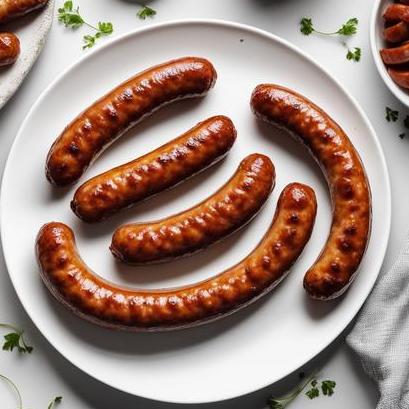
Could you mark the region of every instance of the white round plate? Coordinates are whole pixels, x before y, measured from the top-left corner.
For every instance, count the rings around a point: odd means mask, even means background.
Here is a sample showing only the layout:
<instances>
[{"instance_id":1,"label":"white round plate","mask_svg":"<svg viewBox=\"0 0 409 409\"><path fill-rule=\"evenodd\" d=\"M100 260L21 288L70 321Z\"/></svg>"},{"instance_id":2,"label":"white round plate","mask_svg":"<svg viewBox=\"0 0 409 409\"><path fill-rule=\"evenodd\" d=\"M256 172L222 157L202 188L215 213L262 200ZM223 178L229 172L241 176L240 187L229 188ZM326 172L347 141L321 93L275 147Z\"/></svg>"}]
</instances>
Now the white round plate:
<instances>
[{"instance_id":1,"label":"white round plate","mask_svg":"<svg viewBox=\"0 0 409 409\"><path fill-rule=\"evenodd\" d=\"M1 26L0 31L10 31L16 34L20 41L21 49L21 53L17 61L12 66L0 68L0 109L17 90L30 70L40 53L42 49L51 26L53 18L54 0L49 0L47 6L43 9L34 12Z\"/></svg>"},{"instance_id":2,"label":"white round plate","mask_svg":"<svg viewBox=\"0 0 409 409\"><path fill-rule=\"evenodd\" d=\"M405 105L409 108L409 91L395 83L387 72L387 68L383 62L380 53L380 49L384 48L388 45L383 38L384 21L383 17L383 13L389 3L390 4L394 2L391 0L376 0L374 3L370 25L370 43L373 59L374 57L375 64L379 74L386 85L393 94Z\"/></svg>"},{"instance_id":3,"label":"white round plate","mask_svg":"<svg viewBox=\"0 0 409 409\"><path fill-rule=\"evenodd\" d=\"M87 373L109 385L132 394L163 401L189 403L218 401L249 393L283 378L315 356L337 337L357 313L372 288L383 260L390 228L390 191L386 164L377 138L363 112L341 86L314 62L287 42L261 30L229 22L196 20L161 24L133 32L114 40L82 59L53 82L34 105L23 124L11 151L4 174L1 202L2 241L8 270L18 295L27 312L43 334L67 359ZM191 180L101 224L87 225L76 219L68 206L75 187L59 190L50 186L44 177L44 161L50 145L68 122L96 99L125 79L155 64L186 55L205 56L214 63L219 75L215 89L205 98L180 102L163 109L138 125L108 150L86 173L87 178L145 153L173 138L207 117L224 113L232 118L238 128L238 140L225 161ZM52 220L63 221L74 228L81 254L92 269L114 282L146 288L175 286L204 279L234 264L255 247L271 222L278 196L284 185L295 180L315 187L319 204L317 222L310 242L289 276L276 290L256 304L232 316L202 327L172 333L134 334L108 331L82 321L57 303L43 286L39 276L33 249L35 237L41 225ZM303 274L317 256L328 234L331 216L327 185L319 169L303 147L292 141L289 136L255 120L248 106L252 89L261 82L273 82L292 88L309 97L335 118L349 135L361 154L367 170L373 193L373 225L372 238L357 281L341 300L327 303L308 300L302 287ZM193 257L164 265L143 267L124 267L115 262L108 249L113 228L124 222L149 220L167 216L193 205L221 186L234 171L242 158L253 151L268 154L276 165L277 185L268 203L258 217L241 232Z\"/></svg>"}]
</instances>

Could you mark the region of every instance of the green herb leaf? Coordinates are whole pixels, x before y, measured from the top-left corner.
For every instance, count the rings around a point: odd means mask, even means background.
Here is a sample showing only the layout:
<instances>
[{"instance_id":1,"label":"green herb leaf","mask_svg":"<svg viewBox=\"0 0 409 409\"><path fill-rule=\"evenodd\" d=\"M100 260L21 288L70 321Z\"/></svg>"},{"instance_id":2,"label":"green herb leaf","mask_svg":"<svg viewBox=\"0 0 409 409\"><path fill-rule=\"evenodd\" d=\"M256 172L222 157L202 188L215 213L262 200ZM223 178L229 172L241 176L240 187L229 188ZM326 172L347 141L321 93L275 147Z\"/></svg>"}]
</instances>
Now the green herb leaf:
<instances>
[{"instance_id":1,"label":"green herb leaf","mask_svg":"<svg viewBox=\"0 0 409 409\"><path fill-rule=\"evenodd\" d=\"M54 398L49 404L47 408L48 409L52 409L54 408L56 404L60 403L62 401L62 397L60 396L58 396Z\"/></svg>"},{"instance_id":2,"label":"green herb leaf","mask_svg":"<svg viewBox=\"0 0 409 409\"><path fill-rule=\"evenodd\" d=\"M326 381L322 381L321 386L322 391L325 396L332 396L334 392L334 389L336 385L336 382L331 380L324 380Z\"/></svg>"},{"instance_id":3,"label":"green herb leaf","mask_svg":"<svg viewBox=\"0 0 409 409\"><path fill-rule=\"evenodd\" d=\"M70 27L74 29L78 28L84 24L84 20L82 18L79 13L79 8L73 9L73 1L66 1L63 6L63 7L58 9L58 20L63 23L66 27Z\"/></svg>"},{"instance_id":4,"label":"green herb leaf","mask_svg":"<svg viewBox=\"0 0 409 409\"><path fill-rule=\"evenodd\" d=\"M361 48L357 47L356 47L352 50L348 50L346 57L348 60L352 60L356 62L359 62L361 58Z\"/></svg>"},{"instance_id":5,"label":"green herb leaf","mask_svg":"<svg viewBox=\"0 0 409 409\"><path fill-rule=\"evenodd\" d=\"M33 347L26 344L24 337L24 331L12 325L8 324L4 324L0 323L0 327L3 328L11 329L13 332L4 335L4 342L2 348L5 351L12 351L16 348L19 353L30 353L33 351Z\"/></svg>"},{"instance_id":6,"label":"green herb leaf","mask_svg":"<svg viewBox=\"0 0 409 409\"><path fill-rule=\"evenodd\" d=\"M318 34L325 35L336 35L349 36L353 35L357 33L358 19L356 18L352 18L342 25L337 31L333 32L324 32L316 30L313 25L311 18L303 17L300 22L300 31L305 35L309 35L314 32Z\"/></svg>"},{"instance_id":7,"label":"green herb leaf","mask_svg":"<svg viewBox=\"0 0 409 409\"><path fill-rule=\"evenodd\" d=\"M98 22L98 26L99 32L105 35L108 35L113 33L113 26L111 22Z\"/></svg>"},{"instance_id":8,"label":"green herb leaf","mask_svg":"<svg viewBox=\"0 0 409 409\"><path fill-rule=\"evenodd\" d=\"M395 122L397 121L399 116L399 112L388 107L386 107L386 112L385 119L389 122Z\"/></svg>"},{"instance_id":9,"label":"green herb leaf","mask_svg":"<svg viewBox=\"0 0 409 409\"><path fill-rule=\"evenodd\" d=\"M315 377L312 375L306 379L291 392L289 394L282 397L272 397L268 400L268 404L270 408L271 409L284 409L301 393L310 382L314 382ZM303 377L304 379L304 373L303 375L302 379Z\"/></svg>"},{"instance_id":10,"label":"green herb leaf","mask_svg":"<svg viewBox=\"0 0 409 409\"><path fill-rule=\"evenodd\" d=\"M312 19L310 18L303 17L300 22L300 31L305 35L309 35L314 32L313 23L312 24Z\"/></svg>"},{"instance_id":11,"label":"green herb leaf","mask_svg":"<svg viewBox=\"0 0 409 409\"><path fill-rule=\"evenodd\" d=\"M349 36L353 35L357 33L357 28L359 21L357 18L352 18L347 21L347 22L343 24L339 30L338 29L337 34L345 36Z\"/></svg>"},{"instance_id":12,"label":"green herb leaf","mask_svg":"<svg viewBox=\"0 0 409 409\"><path fill-rule=\"evenodd\" d=\"M66 1L62 7L58 9L58 20L66 26L75 29L85 25L92 29L96 31L95 35L90 34L83 36L83 40L84 44L82 48L85 49L93 47L95 44L96 40L102 37L113 33L114 30L111 22L98 22L97 28L89 23L81 16L79 11L79 7L74 8L72 1Z\"/></svg>"},{"instance_id":13,"label":"green herb leaf","mask_svg":"<svg viewBox=\"0 0 409 409\"><path fill-rule=\"evenodd\" d=\"M137 12L137 16L142 20L144 20L149 17L149 18L153 18L157 13L156 10L153 9L145 5Z\"/></svg>"},{"instance_id":14,"label":"green herb leaf","mask_svg":"<svg viewBox=\"0 0 409 409\"><path fill-rule=\"evenodd\" d=\"M311 384L312 386L310 389L305 392L305 394L308 398L312 400L319 396L319 390L316 386L317 382L315 379Z\"/></svg>"},{"instance_id":15,"label":"green herb leaf","mask_svg":"<svg viewBox=\"0 0 409 409\"><path fill-rule=\"evenodd\" d=\"M409 115L407 115L404 120L403 122L405 127L405 128L409 129Z\"/></svg>"}]
</instances>

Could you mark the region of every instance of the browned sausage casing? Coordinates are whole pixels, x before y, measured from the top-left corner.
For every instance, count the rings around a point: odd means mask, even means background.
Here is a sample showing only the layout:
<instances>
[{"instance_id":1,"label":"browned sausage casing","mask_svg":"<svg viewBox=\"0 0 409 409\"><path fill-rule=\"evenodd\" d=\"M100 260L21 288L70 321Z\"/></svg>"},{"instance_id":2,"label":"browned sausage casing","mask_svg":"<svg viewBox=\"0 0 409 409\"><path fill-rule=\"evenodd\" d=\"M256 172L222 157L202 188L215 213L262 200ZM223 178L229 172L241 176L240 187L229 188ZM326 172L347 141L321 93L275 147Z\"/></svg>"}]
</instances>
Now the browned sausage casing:
<instances>
[{"instance_id":1,"label":"browned sausage casing","mask_svg":"<svg viewBox=\"0 0 409 409\"><path fill-rule=\"evenodd\" d=\"M231 120L223 116L216 116L203 121L181 136L153 151L135 160L99 175L86 182L77 190L71 203L71 207L77 216L87 222L97 222L119 211L175 185L212 165L223 158L231 148L236 138L236 130Z\"/></svg>"},{"instance_id":2,"label":"browned sausage casing","mask_svg":"<svg viewBox=\"0 0 409 409\"><path fill-rule=\"evenodd\" d=\"M24 15L39 8L43 7L47 4L48 0L0 0L0 24L7 22L16 18Z\"/></svg>"},{"instance_id":3,"label":"browned sausage casing","mask_svg":"<svg viewBox=\"0 0 409 409\"><path fill-rule=\"evenodd\" d=\"M161 107L173 101L185 98L205 95L213 86L217 77L216 71L210 62L202 58L192 57L186 57L161 64L145 71L126 81L94 103L69 124L52 146L48 154L46 164L46 176L51 183L57 186L66 186L78 180L92 162L98 157L100 153L137 122Z\"/></svg>"},{"instance_id":4,"label":"browned sausage casing","mask_svg":"<svg viewBox=\"0 0 409 409\"><path fill-rule=\"evenodd\" d=\"M141 223L129 224L119 227L114 233L111 246L112 253L123 262L130 263L160 262L167 261L199 251L229 235L250 221L259 211L267 199L275 183L275 169L270 159L264 155L253 154L244 159L233 177L220 189L213 195L198 205L188 210L164 219L149 223Z\"/></svg>"},{"instance_id":5,"label":"browned sausage casing","mask_svg":"<svg viewBox=\"0 0 409 409\"><path fill-rule=\"evenodd\" d=\"M42 227L37 237L36 248L42 279L52 294L62 303L82 318L105 327L133 331L159 331L196 326L228 315L241 308L245 307L270 291L281 281L301 253L311 234L316 214L316 201L314 191L307 186L295 183L286 187L280 197L272 225L258 247L240 263L218 275L198 283L177 288L154 290L134 290L118 287L95 275L80 258L75 243L74 234L69 227L61 223L50 223Z\"/></svg>"},{"instance_id":6,"label":"browned sausage casing","mask_svg":"<svg viewBox=\"0 0 409 409\"><path fill-rule=\"evenodd\" d=\"M325 173L330 189L333 208L333 222L327 242L316 262L305 275L304 286L312 297L325 300L337 297L344 292L351 283L355 276L369 241L371 221L371 202L370 189L364 168L357 152L349 139L340 126L321 109L306 98L289 89L276 85L265 84L259 86L254 90L251 101L252 110L259 118L277 125L289 131L296 136L306 145Z\"/></svg>"},{"instance_id":7,"label":"browned sausage casing","mask_svg":"<svg viewBox=\"0 0 409 409\"><path fill-rule=\"evenodd\" d=\"M20 44L19 40L15 35L11 33L4 32L0 34L0 67L9 65L14 63L17 59L20 53Z\"/></svg>"}]
</instances>

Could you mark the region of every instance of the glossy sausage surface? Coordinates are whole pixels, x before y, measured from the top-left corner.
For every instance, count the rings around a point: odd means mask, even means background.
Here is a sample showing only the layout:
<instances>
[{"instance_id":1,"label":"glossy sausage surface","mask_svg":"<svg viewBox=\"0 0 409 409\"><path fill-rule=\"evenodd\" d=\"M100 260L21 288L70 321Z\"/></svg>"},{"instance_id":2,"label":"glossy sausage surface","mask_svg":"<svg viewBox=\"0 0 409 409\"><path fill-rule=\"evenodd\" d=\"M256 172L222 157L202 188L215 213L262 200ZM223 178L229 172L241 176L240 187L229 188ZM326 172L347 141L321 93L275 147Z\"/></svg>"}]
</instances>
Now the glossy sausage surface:
<instances>
[{"instance_id":1,"label":"glossy sausage surface","mask_svg":"<svg viewBox=\"0 0 409 409\"><path fill-rule=\"evenodd\" d=\"M0 24L7 22L16 18L24 15L30 12L45 6L49 0L0 0Z\"/></svg>"},{"instance_id":2,"label":"glossy sausage surface","mask_svg":"<svg viewBox=\"0 0 409 409\"><path fill-rule=\"evenodd\" d=\"M192 57L185 57L153 67L139 74L120 85L90 106L71 122L53 144L48 154L46 162L46 175L51 184L58 186L66 186L78 180L88 167L100 154L105 149L127 130L145 117L161 107L176 100L204 95L214 86L217 76L215 69L210 62L202 58Z\"/></svg>"},{"instance_id":3,"label":"glossy sausage surface","mask_svg":"<svg viewBox=\"0 0 409 409\"><path fill-rule=\"evenodd\" d=\"M404 22L400 22L396 24L391 26L384 29L383 36L385 40L391 43L399 43L405 41L409 39L409 24Z\"/></svg>"},{"instance_id":4,"label":"glossy sausage surface","mask_svg":"<svg viewBox=\"0 0 409 409\"><path fill-rule=\"evenodd\" d=\"M269 230L256 249L239 264L211 278L195 284L170 289L148 290L133 290L119 287L102 279L90 270L79 256L72 230L62 223L50 223L42 227L36 241L36 250L42 278L51 293L63 304L82 318L104 327L132 331L160 331L185 328L202 324L228 315L250 304L273 289L283 278L301 253L311 234L316 214L316 201L314 191L307 186L295 183L286 187L280 197L273 222Z\"/></svg>"},{"instance_id":5,"label":"glossy sausage surface","mask_svg":"<svg viewBox=\"0 0 409 409\"><path fill-rule=\"evenodd\" d=\"M405 63L409 61L409 43L408 43L392 48L385 48L380 50L380 54L382 59L385 64L392 65L401 64Z\"/></svg>"},{"instance_id":6,"label":"glossy sausage surface","mask_svg":"<svg viewBox=\"0 0 409 409\"><path fill-rule=\"evenodd\" d=\"M130 263L161 262L188 255L203 249L227 236L242 227L252 219L259 211L268 198L275 183L275 169L270 159L264 155L252 154L243 160L235 174L221 189L198 205L188 210L164 219L149 223L128 224L120 227L114 233L111 246L112 253L123 262Z\"/></svg>"},{"instance_id":7,"label":"glossy sausage surface","mask_svg":"<svg viewBox=\"0 0 409 409\"><path fill-rule=\"evenodd\" d=\"M388 72L391 78L399 85L404 88L408 88L409 90L409 71L407 70L402 70L398 69L388 68Z\"/></svg>"},{"instance_id":8,"label":"glossy sausage surface","mask_svg":"<svg viewBox=\"0 0 409 409\"><path fill-rule=\"evenodd\" d=\"M358 153L347 136L337 123L320 108L309 100L294 91L277 85L266 84L259 86L254 90L251 101L252 108L257 117L287 130L306 145L325 173L330 188L333 210L333 221L328 239L318 259L305 275L304 286L311 297L319 299L329 299L337 297L348 288L355 276L369 241L371 222L371 201L370 190L365 171Z\"/></svg>"},{"instance_id":9,"label":"glossy sausage surface","mask_svg":"<svg viewBox=\"0 0 409 409\"><path fill-rule=\"evenodd\" d=\"M383 15L383 16L386 21L403 21L409 23L409 7L408 5L398 4L390 4L386 9Z\"/></svg>"},{"instance_id":10,"label":"glossy sausage surface","mask_svg":"<svg viewBox=\"0 0 409 409\"><path fill-rule=\"evenodd\" d=\"M2 32L4 33L0 33L0 67L6 66L14 63L17 59L20 53L20 42L18 38L12 33Z\"/></svg>"},{"instance_id":11,"label":"glossy sausage surface","mask_svg":"<svg viewBox=\"0 0 409 409\"><path fill-rule=\"evenodd\" d=\"M78 217L87 222L97 222L115 213L136 203L174 186L197 173L205 169L223 158L231 148L236 138L236 130L231 120L223 116L216 116L203 121L181 136L151 152L135 160L99 175L86 182L77 190L71 203L71 208Z\"/></svg>"}]
</instances>

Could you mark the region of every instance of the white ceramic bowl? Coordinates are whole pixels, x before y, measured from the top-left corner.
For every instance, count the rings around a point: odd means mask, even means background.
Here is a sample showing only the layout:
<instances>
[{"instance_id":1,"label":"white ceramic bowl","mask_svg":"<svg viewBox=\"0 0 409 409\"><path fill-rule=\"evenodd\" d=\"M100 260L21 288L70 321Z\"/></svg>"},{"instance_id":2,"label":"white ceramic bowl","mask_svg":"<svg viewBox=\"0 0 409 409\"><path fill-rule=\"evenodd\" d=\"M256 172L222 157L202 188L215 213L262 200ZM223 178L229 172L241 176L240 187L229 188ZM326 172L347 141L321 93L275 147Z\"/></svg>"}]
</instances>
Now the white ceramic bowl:
<instances>
[{"instance_id":1,"label":"white ceramic bowl","mask_svg":"<svg viewBox=\"0 0 409 409\"><path fill-rule=\"evenodd\" d=\"M388 4L393 2L391 0L376 0L373 9L370 26L370 42L372 54L378 71L381 77L391 92L405 105L409 107L409 91L401 87L392 80L387 71L387 69L381 58L379 51L380 49L385 47L386 43L383 38L382 34L384 25L382 14Z\"/></svg>"}]
</instances>

